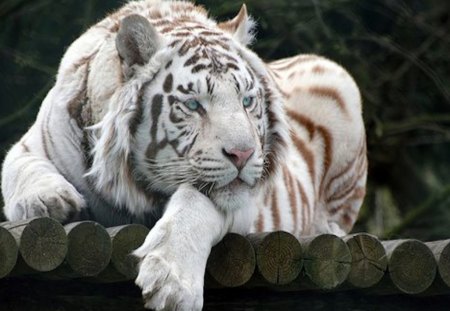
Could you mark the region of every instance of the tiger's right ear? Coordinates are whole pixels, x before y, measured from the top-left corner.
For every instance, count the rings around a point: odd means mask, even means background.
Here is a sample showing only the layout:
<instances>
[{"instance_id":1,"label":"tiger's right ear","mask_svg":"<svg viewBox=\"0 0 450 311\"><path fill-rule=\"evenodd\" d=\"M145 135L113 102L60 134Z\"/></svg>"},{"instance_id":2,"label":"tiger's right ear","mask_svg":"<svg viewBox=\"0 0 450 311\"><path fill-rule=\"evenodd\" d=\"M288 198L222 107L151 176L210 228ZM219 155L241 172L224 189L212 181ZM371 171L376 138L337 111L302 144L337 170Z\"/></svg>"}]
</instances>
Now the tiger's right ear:
<instances>
[{"instance_id":1,"label":"tiger's right ear","mask_svg":"<svg viewBox=\"0 0 450 311\"><path fill-rule=\"evenodd\" d=\"M231 33L236 40L245 45L251 44L254 40L254 29L256 24L252 17L248 15L246 6L244 3L236 17L231 20L224 22L218 24L218 27L227 32Z\"/></svg>"},{"instance_id":2,"label":"tiger's right ear","mask_svg":"<svg viewBox=\"0 0 450 311\"><path fill-rule=\"evenodd\" d=\"M161 39L155 28L150 23L147 19L140 15L134 14L122 19L115 41L117 50L120 57L128 68L130 68L135 65L142 65L146 64L159 48L161 44Z\"/></svg>"}]
</instances>

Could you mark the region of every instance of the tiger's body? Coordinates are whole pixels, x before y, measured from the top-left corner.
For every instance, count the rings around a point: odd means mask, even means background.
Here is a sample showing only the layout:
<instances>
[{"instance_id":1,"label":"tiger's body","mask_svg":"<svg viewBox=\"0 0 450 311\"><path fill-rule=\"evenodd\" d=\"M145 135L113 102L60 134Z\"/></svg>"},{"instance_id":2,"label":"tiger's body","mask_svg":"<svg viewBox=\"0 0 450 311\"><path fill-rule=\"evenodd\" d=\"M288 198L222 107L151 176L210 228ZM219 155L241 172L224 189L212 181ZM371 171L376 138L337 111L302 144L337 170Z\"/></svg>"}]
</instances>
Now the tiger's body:
<instances>
[{"instance_id":1,"label":"tiger's body","mask_svg":"<svg viewBox=\"0 0 450 311\"><path fill-rule=\"evenodd\" d=\"M55 85L44 101L35 123L8 154L3 164L2 187L7 219L15 220L38 216L52 216L63 222L87 218L95 220L107 226L136 222L152 225L159 219L144 243L135 253L141 262L137 284L142 288L147 307L158 309L201 310L204 267L211 248L227 232L243 233L282 230L301 236L328 232L342 236L352 228L364 195L367 167L364 129L358 88L348 73L335 63L314 55L301 55L265 64L245 46L251 41L253 24L244 7L235 19L219 24L207 17L205 10L186 2L164 2L149 0L130 3L92 27L71 45L61 62ZM190 258L188 263L182 260L186 255Z\"/></svg>"},{"instance_id":2,"label":"tiger's body","mask_svg":"<svg viewBox=\"0 0 450 311\"><path fill-rule=\"evenodd\" d=\"M326 232L342 235L350 231L353 225L365 194L367 167L364 126L361 117L360 95L356 86L352 79L341 67L326 59L312 55L301 55L273 62L268 65L271 73L285 99L285 110L292 139L288 143L286 162L282 166L276 180L265 194L264 202L261 206L259 217L255 225L255 231L286 230L298 236L302 236Z\"/></svg>"}]
</instances>

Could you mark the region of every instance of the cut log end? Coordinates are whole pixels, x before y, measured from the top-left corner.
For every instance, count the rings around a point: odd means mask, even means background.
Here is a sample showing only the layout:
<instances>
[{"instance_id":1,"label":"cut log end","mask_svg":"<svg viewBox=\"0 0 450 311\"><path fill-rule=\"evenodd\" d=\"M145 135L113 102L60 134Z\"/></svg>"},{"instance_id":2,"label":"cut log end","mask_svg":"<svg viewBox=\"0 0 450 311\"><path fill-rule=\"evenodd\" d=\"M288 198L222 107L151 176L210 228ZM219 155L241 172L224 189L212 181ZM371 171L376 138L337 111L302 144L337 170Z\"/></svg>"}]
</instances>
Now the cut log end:
<instances>
[{"instance_id":1,"label":"cut log end","mask_svg":"<svg viewBox=\"0 0 450 311\"><path fill-rule=\"evenodd\" d=\"M304 261L305 273L315 285L321 289L325 289L327 290L335 288L346 280L351 268L351 255L348 247L344 241L334 235L328 234L324 234L311 238L300 239L300 241L305 253Z\"/></svg>"},{"instance_id":2,"label":"cut log end","mask_svg":"<svg viewBox=\"0 0 450 311\"><path fill-rule=\"evenodd\" d=\"M16 264L18 253L18 247L15 239L11 233L6 229L0 226L0 278L7 276L13 269Z\"/></svg>"},{"instance_id":3,"label":"cut log end","mask_svg":"<svg viewBox=\"0 0 450 311\"><path fill-rule=\"evenodd\" d=\"M38 218L30 220L23 229L20 238L20 245L19 247L20 253L25 263L31 268L37 271L44 272L51 271L60 265L63 261L67 253L68 246L67 241L67 237L63 227L59 222L53 219L45 217L46 218Z\"/></svg>"},{"instance_id":4,"label":"cut log end","mask_svg":"<svg viewBox=\"0 0 450 311\"><path fill-rule=\"evenodd\" d=\"M282 285L288 284L297 278L301 271L303 265L302 252L301 246L298 240L292 235L289 233L280 231L278 232L273 232L262 235L260 234L247 236L255 247L256 255L256 259L258 271L265 280L271 284Z\"/></svg>"},{"instance_id":5,"label":"cut log end","mask_svg":"<svg viewBox=\"0 0 450 311\"><path fill-rule=\"evenodd\" d=\"M349 249L352 256L352 263L349 275L348 274L347 282L352 286L358 288L370 288L382 280L387 268L387 258L385 250L383 246L379 240L373 236L363 233L349 236L344 239Z\"/></svg>"},{"instance_id":6,"label":"cut log end","mask_svg":"<svg viewBox=\"0 0 450 311\"><path fill-rule=\"evenodd\" d=\"M383 242L389 261L389 276L393 284L401 291L408 294L418 294L423 292L431 286L435 277L436 271L436 262L432 252L424 243L417 240L399 240L397 241L393 241Z\"/></svg>"},{"instance_id":7,"label":"cut log end","mask_svg":"<svg viewBox=\"0 0 450 311\"><path fill-rule=\"evenodd\" d=\"M142 225L136 224L127 225L108 229L107 230L111 237L112 243L112 248L111 263L114 268L127 279L134 279L137 275L137 266L138 262L131 254L133 251L143 244L146 237L149 231L149 229Z\"/></svg>"},{"instance_id":8,"label":"cut log end","mask_svg":"<svg viewBox=\"0 0 450 311\"><path fill-rule=\"evenodd\" d=\"M95 276L105 269L110 260L112 251L112 245L110 237L105 228L99 224L91 221L84 221L82 222L72 223L66 226L68 241L68 251L66 259L67 263L74 272L80 276L86 277L89 276Z\"/></svg>"},{"instance_id":9,"label":"cut log end","mask_svg":"<svg viewBox=\"0 0 450 311\"><path fill-rule=\"evenodd\" d=\"M249 240L239 234L230 233L225 236L223 240L213 247L207 263L207 271L213 278L217 282L221 285L227 287L235 287L243 285L250 279L254 272L256 264L255 252Z\"/></svg>"},{"instance_id":10,"label":"cut log end","mask_svg":"<svg viewBox=\"0 0 450 311\"><path fill-rule=\"evenodd\" d=\"M444 240L442 241L429 242L425 244L430 248L434 255L436 260L439 274L442 280L448 288L450 285L450 240Z\"/></svg>"}]
</instances>

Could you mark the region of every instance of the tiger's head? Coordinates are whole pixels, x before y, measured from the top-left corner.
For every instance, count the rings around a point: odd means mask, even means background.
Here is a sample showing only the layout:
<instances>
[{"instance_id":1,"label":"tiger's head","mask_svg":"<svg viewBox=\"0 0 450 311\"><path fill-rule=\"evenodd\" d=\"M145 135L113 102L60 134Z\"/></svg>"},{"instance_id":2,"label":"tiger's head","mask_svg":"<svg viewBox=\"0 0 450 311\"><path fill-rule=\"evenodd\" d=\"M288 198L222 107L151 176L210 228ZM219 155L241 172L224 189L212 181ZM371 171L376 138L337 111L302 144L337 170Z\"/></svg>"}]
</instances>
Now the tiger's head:
<instances>
[{"instance_id":1,"label":"tiger's head","mask_svg":"<svg viewBox=\"0 0 450 311\"><path fill-rule=\"evenodd\" d=\"M172 3L161 3L165 6L173 5L169 10L159 9L156 19L146 16L133 14L122 18L115 40L115 45L123 73L123 84L112 99L113 108L96 127L100 132L94 148L93 171L102 161L111 167L100 168L110 176L97 176L97 184L134 184L144 192L155 192L171 195L181 183L189 183L210 197L217 206L223 209L235 209L246 203L250 195L275 172L288 133L282 111L282 100L262 61L245 46L251 41L254 23L247 13L245 5L233 20L219 24L207 18L203 11L186 2ZM132 199L128 193L127 204ZM117 170L116 175L110 170Z\"/></svg>"}]
</instances>

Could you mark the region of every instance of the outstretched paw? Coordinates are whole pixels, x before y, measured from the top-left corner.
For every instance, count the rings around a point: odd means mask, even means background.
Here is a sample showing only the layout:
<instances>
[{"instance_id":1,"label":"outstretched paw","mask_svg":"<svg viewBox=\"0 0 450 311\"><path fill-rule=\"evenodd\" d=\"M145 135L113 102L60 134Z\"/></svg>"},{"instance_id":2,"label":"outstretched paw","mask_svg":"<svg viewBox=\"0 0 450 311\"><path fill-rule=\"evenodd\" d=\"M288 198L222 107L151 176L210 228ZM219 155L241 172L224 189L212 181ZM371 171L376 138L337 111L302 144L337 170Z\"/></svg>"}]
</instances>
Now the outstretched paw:
<instances>
[{"instance_id":1,"label":"outstretched paw","mask_svg":"<svg viewBox=\"0 0 450 311\"><path fill-rule=\"evenodd\" d=\"M208 198L189 185L182 185L172 196L162 217L151 230L142 246L132 253L140 260L140 266L136 284L141 287L146 307L156 310L170 310L197 311L202 309L203 303L203 287L206 264L211 248L225 233L228 224L222 212L218 210Z\"/></svg>"},{"instance_id":2,"label":"outstretched paw","mask_svg":"<svg viewBox=\"0 0 450 311\"><path fill-rule=\"evenodd\" d=\"M142 288L142 292L145 303L145 307L150 309L157 310L197 311L202 309L203 301L203 282L197 282L186 275L191 273L183 274L176 263L171 264L155 252L145 256L141 263L138 276L135 283ZM200 277L203 278L203 273Z\"/></svg>"}]
</instances>

